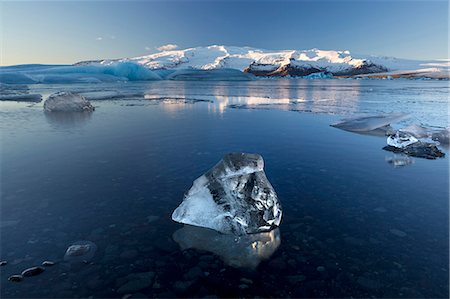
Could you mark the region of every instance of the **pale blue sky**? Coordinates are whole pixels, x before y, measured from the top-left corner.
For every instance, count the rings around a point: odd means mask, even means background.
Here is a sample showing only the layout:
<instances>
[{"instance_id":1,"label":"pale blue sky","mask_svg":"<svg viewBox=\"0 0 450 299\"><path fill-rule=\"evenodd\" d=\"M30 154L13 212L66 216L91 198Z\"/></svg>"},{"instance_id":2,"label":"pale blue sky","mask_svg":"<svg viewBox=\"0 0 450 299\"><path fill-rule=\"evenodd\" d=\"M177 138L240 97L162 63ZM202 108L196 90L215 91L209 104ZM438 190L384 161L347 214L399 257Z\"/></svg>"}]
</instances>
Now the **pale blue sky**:
<instances>
[{"instance_id":1,"label":"pale blue sky","mask_svg":"<svg viewBox=\"0 0 450 299\"><path fill-rule=\"evenodd\" d=\"M169 43L177 44L181 48L219 44L256 47L268 49L308 49L312 48L348 50L354 53L384 55L406 58L425 59L448 58L448 1L269 1L84 1L1 1L2 65L33 63L72 63L82 60L105 58L131 57L154 52L156 47Z\"/></svg>"}]
</instances>

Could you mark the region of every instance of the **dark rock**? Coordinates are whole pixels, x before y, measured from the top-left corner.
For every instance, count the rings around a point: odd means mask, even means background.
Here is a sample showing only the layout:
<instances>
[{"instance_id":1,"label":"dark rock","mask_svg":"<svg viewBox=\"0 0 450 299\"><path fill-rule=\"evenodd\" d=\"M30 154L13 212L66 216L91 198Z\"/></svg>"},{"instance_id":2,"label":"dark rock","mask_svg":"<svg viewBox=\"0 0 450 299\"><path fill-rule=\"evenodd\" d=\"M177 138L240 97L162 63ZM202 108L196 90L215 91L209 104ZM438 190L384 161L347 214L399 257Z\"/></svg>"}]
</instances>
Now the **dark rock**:
<instances>
[{"instance_id":1,"label":"dark rock","mask_svg":"<svg viewBox=\"0 0 450 299\"><path fill-rule=\"evenodd\" d=\"M48 267L51 266L55 265L55 263L51 261L44 261L42 264L42 266Z\"/></svg>"},{"instance_id":2,"label":"dark rock","mask_svg":"<svg viewBox=\"0 0 450 299\"><path fill-rule=\"evenodd\" d=\"M153 272L144 272L142 273L134 273L129 275L122 280L126 282L116 291L120 294L123 294L132 293L145 289L151 286L152 286L155 275L155 273Z\"/></svg>"},{"instance_id":3,"label":"dark rock","mask_svg":"<svg viewBox=\"0 0 450 299\"><path fill-rule=\"evenodd\" d=\"M281 271L286 269L287 268L287 264L286 263L283 259L284 258L279 257L279 258L274 259L269 262L269 266L275 270L281 270Z\"/></svg>"},{"instance_id":4,"label":"dark rock","mask_svg":"<svg viewBox=\"0 0 450 299\"><path fill-rule=\"evenodd\" d=\"M133 259L138 256L138 254L137 250L128 250L126 251L125 251L120 254L120 258L127 259Z\"/></svg>"},{"instance_id":5,"label":"dark rock","mask_svg":"<svg viewBox=\"0 0 450 299\"><path fill-rule=\"evenodd\" d=\"M321 266L319 266L315 269L320 272L324 272L325 271L325 267Z\"/></svg>"},{"instance_id":6,"label":"dark rock","mask_svg":"<svg viewBox=\"0 0 450 299\"><path fill-rule=\"evenodd\" d=\"M289 275L291 276L287 276L286 279L287 279L289 283L294 284L296 284L302 282L306 280L306 276L304 275Z\"/></svg>"},{"instance_id":7,"label":"dark rock","mask_svg":"<svg viewBox=\"0 0 450 299\"><path fill-rule=\"evenodd\" d=\"M33 267L26 269L23 271L22 271L21 275L25 277L29 277L38 275L44 272L45 270L45 268L41 267L37 266L39 267Z\"/></svg>"},{"instance_id":8,"label":"dark rock","mask_svg":"<svg viewBox=\"0 0 450 299\"><path fill-rule=\"evenodd\" d=\"M0 261L0 266L4 266L7 265L7 261Z\"/></svg>"},{"instance_id":9,"label":"dark rock","mask_svg":"<svg viewBox=\"0 0 450 299\"><path fill-rule=\"evenodd\" d=\"M186 280L196 280L200 278L204 275L202 270L200 267L196 266L192 268L184 275L184 276Z\"/></svg>"},{"instance_id":10,"label":"dark rock","mask_svg":"<svg viewBox=\"0 0 450 299\"><path fill-rule=\"evenodd\" d=\"M292 63L288 63L280 66L269 64L263 64L255 62L251 63L244 71L244 72L252 74L256 76L271 76L275 77L292 76L306 76L310 75L314 73L318 73L322 72L327 73L338 76L350 76L362 74L385 72L388 70L382 65L375 64L369 61L365 61L359 66L351 68L351 67L341 71L335 72L328 72L327 68L322 68L310 66L304 66L295 64L295 59L291 58Z\"/></svg>"},{"instance_id":11,"label":"dark rock","mask_svg":"<svg viewBox=\"0 0 450 299\"><path fill-rule=\"evenodd\" d=\"M363 276L361 276L357 279L357 283L365 288L370 289L378 289L382 287L383 285L383 284L379 282L368 278Z\"/></svg>"},{"instance_id":12,"label":"dark rock","mask_svg":"<svg viewBox=\"0 0 450 299\"><path fill-rule=\"evenodd\" d=\"M408 145L402 148L391 146L387 146L383 147L384 150L389 151L396 153L403 153L409 156L428 159L434 159L443 157L446 155L441 151L439 150L435 144L423 142L420 141L415 143Z\"/></svg>"},{"instance_id":13,"label":"dark rock","mask_svg":"<svg viewBox=\"0 0 450 299\"><path fill-rule=\"evenodd\" d=\"M14 282L19 282L23 280L23 276L21 275L11 275L8 279L9 281Z\"/></svg>"}]
</instances>

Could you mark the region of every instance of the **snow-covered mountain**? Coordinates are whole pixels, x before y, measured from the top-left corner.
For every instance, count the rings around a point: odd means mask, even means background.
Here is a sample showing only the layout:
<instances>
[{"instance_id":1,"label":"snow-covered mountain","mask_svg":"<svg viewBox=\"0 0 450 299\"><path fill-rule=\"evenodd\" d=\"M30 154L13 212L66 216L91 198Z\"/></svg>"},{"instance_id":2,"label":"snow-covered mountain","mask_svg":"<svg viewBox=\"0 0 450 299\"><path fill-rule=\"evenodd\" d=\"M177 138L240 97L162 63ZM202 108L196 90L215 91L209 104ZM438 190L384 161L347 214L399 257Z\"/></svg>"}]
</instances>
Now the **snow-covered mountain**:
<instances>
[{"instance_id":1,"label":"snow-covered mountain","mask_svg":"<svg viewBox=\"0 0 450 299\"><path fill-rule=\"evenodd\" d=\"M168 50L140 57L105 60L86 61L77 63L73 65L23 65L0 67L0 83L11 84L29 84L84 83L151 80L251 80L258 76L280 77L295 76L312 79L336 77L405 78L424 78L449 79L449 61L422 61L373 56L357 55L352 54L348 51L325 50L293 50L271 51L247 47L215 46L189 48L182 50Z\"/></svg>"},{"instance_id":2,"label":"snow-covered mountain","mask_svg":"<svg viewBox=\"0 0 450 299\"><path fill-rule=\"evenodd\" d=\"M169 70L192 69L204 70L221 69L234 69L260 76L304 76L320 72L330 73L336 76L347 76L405 70L429 69L433 65L437 72L449 65L444 62L408 60L388 57L353 55L348 51L324 50L315 49L307 50L293 50L271 51L248 47L241 47L212 45L213 46L164 51L139 57L110 60L102 60L77 63L78 65L95 64L108 65L118 62L134 62L153 70Z\"/></svg>"}]
</instances>

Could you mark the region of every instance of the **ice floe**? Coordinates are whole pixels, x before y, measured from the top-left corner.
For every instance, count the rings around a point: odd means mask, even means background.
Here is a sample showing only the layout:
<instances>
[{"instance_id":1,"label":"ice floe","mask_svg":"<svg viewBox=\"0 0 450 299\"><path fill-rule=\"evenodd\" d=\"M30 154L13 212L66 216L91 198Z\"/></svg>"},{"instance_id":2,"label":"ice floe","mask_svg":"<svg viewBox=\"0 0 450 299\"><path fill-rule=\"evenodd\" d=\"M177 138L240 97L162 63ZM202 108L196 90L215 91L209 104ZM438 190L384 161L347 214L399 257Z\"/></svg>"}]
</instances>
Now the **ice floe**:
<instances>
[{"instance_id":1,"label":"ice floe","mask_svg":"<svg viewBox=\"0 0 450 299\"><path fill-rule=\"evenodd\" d=\"M370 131L381 128L408 118L410 114L402 113L391 113L393 114L388 114L369 116L345 119L337 123L332 124L331 126L344 130L348 131L357 132L365 132Z\"/></svg>"}]
</instances>

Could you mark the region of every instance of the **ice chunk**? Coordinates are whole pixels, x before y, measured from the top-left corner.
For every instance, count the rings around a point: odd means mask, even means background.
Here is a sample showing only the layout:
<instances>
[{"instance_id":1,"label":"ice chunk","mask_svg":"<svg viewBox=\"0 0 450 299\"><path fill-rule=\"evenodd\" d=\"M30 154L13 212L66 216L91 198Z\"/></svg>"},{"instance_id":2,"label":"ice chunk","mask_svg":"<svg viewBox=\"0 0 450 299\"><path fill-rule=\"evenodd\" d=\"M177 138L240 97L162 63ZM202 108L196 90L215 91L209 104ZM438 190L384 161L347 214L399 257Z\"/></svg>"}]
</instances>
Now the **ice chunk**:
<instances>
[{"instance_id":1,"label":"ice chunk","mask_svg":"<svg viewBox=\"0 0 450 299\"><path fill-rule=\"evenodd\" d=\"M206 173L194 181L193 185L186 195L183 201L175 210L172 215L173 220L181 223L214 229L223 233L233 233L239 235L247 233L256 233L270 230L280 224L282 213L280 202L272 186L268 180L263 170L264 164L263 159L259 154L232 153L226 155L222 160Z\"/></svg>"},{"instance_id":2,"label":"ice chunk","mask_svg":"<svg viewBox=\"0 0 450 299\"><path fill-rule=\"evenodd\" d=\"M84 97L80 95L68 92L58 92L51 95L44 103L44 110L47 112L89 112L94 111L94 107Z\"/></svg>"},{"instance_id":3,"label":"ice chunk","mask_svg":"<svg viewBox=\"0 0 450 299\"><path fill-rule=\"evenodd\" d=\"M0 83L0 101L5 101L28 102L39 102L42 100L42 96L39 94L31 94L30 95L28 86L24 85L16 85L4 84Z\"/></svg>"},{"instance_id":4,"label":"ice chunk","mask_svg":"<svg viewBox=\"0 0 450 299\"><path fill-rule=\"evenodd\" d=\"M392 114L379 115L354 118L350 119L346 119L342 121L331 125L331 126L339 128L344 130L356 132L360 132L371 131L405 119L409 117L409 114L401 113L394 113Z\"/></svg>"},{"instance_id":5,"label":"ice chunk","mask_svg":"<svg viewBox=\"0 0 450 299\"><path fill-rule=\"evenodd\" d=\"M210 229L186 225L173 233L173 238L180 246L183 250L193 248L211 252L217 255L227 264L233 267L240 268L248 268L253 269L257 267L259 263L263 260L269 259L272 254L277 250L281 242L280 233L278 228L268 232L238 236L222 234Z\"/></svg>"},{"instance_id":6,"label":"ice chunk","mask_svg":"<svg viewBox=\"0 0 450 299\"><path fill-rule=\"evenodd\" d=\"M411 135L403 132L397 131L395 135L388 136L387 141L387 145L399 148L404 148L409 145L410 145L419 141L418 139Z\"/></svg>"}]
</instances>

